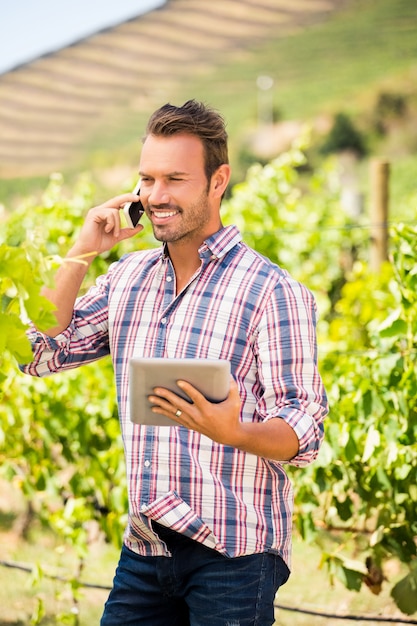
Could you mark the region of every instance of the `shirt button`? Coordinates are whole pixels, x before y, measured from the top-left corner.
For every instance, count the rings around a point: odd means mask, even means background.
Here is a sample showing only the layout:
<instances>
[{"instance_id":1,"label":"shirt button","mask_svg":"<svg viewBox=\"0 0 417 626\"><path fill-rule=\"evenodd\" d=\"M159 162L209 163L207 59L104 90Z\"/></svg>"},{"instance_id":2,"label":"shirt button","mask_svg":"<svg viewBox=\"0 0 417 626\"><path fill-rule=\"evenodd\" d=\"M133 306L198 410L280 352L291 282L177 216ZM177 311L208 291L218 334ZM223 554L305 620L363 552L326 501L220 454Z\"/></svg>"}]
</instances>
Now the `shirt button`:
<instances>
[{"instance_id":1,"label":"shirt button","mask_svg":"<svg viewBox=\"0 0 417 626\"><path fill-rule=\"evenodd\" d=\"M167 282L171 282L172 281L172 277L171 276L167 276L166 280Z\"/></svg>"},{"instance_id":2,"label":"shirt button","mask_svg":"<svg viewBox=\"0 0 417 626\"><path fill-rule=\"evenodd\" d=\"M140 511L145 511L147 507L147 506L146 504L142 504L140 508L142 510Z\"/></svg>"},{"instance_id":3,"label":"shirt button","mask_svg":"<svg viewBox=\"0 0 417 626\"><path fill-rule=\"evenodd\" d=\"M147 460L144 462L144 466L147 468L149 467L151 463L149 462L151 461Z\"/></svg>"},{"instance_id":4,"label":"shirt button","mask_svg":"<svg viewBox=\"0 0 417 626\"><path fill-rule=\"evenodd\" d=\"M167 318L162 318L161 320L161 324L165 325L167 321Z\"/></svg>"}]
</instances>

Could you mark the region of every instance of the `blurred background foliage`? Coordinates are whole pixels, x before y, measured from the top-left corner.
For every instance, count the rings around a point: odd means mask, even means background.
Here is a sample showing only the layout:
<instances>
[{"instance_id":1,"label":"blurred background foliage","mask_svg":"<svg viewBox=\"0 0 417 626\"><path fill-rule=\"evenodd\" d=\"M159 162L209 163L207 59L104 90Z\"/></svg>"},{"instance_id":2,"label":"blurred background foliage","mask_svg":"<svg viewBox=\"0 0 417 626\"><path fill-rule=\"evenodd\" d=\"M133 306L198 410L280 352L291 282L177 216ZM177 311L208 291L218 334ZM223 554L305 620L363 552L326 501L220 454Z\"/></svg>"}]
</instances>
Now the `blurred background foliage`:
<instances>
[{"instance_id":1,"label":"blurred background foliage","mask_svg":"<svg viewBox=\"0 0 417 626\"><path fill-rule=\"evenodd\" d=\"M296 526L303 539L322 545L322 559L331 576L339 576L351 590L373 584L370 572L383 572L384 561L394 558L407 565L407 575L391 591L402 612L416 612L416 586L417 461L415 400L417 388L415 361L417 328L415 226L394 220L390 230L390 260L376 273L369 270L368 222L365 214L354 221L342 208L332 158L305 177L308 146L299 144L264 166L252 165L245 181L235 186L223 209L224 223L236 222L248 243L283 266L312 290L319 305L320 366L329 396L331 410L327 422L327 436L318 461L303 471L291 471L296 489ZM108 540L120 544L127 508L124 479L124 463L119 431L111 363L107 359L73 371L38 380L21 375L15 362L30 358L22 320L28 316L41 325L48 323L52 307L38 295L42 283L50 278L81 225L84 213L93 203L94 187L83 174L69 197L64 191L62 178L54 174L40 204L23 203L6 220L6 238L0 249L8 264L1 263L1 336L6 338L1 351L2 400L0 411L0 474L21 488L27 499L27 529L34 516L79 549L80 559L88 548L88 520L95 519ZM86 287L124 252L154 244L148 232L122 244L105 258L98 258L89 275Z\"/></svg>"}]
</instances>

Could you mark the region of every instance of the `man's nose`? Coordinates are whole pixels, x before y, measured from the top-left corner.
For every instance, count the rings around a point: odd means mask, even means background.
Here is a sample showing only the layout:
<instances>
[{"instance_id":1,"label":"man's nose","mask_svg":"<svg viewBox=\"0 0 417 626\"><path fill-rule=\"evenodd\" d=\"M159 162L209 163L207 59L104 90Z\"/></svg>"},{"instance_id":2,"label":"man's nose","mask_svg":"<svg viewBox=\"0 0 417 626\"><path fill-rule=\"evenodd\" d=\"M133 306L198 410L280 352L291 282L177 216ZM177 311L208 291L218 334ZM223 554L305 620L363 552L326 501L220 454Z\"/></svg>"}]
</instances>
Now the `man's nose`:
<instances>
[{"instance_id":1,"label":"man's nose","mask_svg":"<svg viewBox=\"0 0 417 626\"><path fill-rule=\"evenodd\" d=\"M155 181L153 184L148 197L148 204L154 205L169 204L170 200L170 196L166 185L162 182Z\"/></svg>"}]
</instances>

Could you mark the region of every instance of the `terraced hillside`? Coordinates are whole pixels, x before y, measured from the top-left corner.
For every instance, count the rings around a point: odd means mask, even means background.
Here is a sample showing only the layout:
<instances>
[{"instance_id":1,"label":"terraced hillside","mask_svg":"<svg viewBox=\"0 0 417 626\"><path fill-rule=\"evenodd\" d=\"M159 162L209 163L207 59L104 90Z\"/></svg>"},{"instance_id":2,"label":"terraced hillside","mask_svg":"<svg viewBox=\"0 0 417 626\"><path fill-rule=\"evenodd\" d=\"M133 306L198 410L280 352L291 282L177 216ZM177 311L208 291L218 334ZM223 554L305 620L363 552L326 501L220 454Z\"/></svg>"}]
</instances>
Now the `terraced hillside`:
<instances>
[{"instance_id":1,"label":"terraced hillside","mask_svg":"<svg viewBox=\"0 0 417 626\"><path fill-rule=\"evenodd\" d=\"M278 36L325 18L347 0L194 0L169 0L163 7L105 30L65 48L8 72L0 76L0 177L43 175L70 164L80 146L116 112L120 115L125 111L150 111L161 103L161 92L166 100L181 80L194 73L214 70L217 65L264 39Z\"/></svg>"}]
</instances>

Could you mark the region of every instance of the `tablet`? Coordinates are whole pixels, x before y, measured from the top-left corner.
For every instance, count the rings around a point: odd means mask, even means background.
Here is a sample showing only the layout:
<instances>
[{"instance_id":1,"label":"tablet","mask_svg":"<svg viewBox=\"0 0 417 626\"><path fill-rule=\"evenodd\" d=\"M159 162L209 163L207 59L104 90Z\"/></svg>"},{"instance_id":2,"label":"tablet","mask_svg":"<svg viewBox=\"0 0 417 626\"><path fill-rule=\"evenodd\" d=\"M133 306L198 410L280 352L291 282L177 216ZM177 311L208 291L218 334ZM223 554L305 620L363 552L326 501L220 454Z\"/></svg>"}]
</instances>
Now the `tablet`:
<instances>
[{"instance_id":1,"label":"tablet","mask_svg":"<svg viewBox=\"0 0 417 626\"><path fill-rule=\"evenodd\" d=\"M129 393L130 409L130 420L137 424L160 426L175 426L176 422L165 416L152 412L148 396L154 394L153 388L157 386L164 387L176 393L191 403L190 398L177 386L176 381L181 379L188 382L194 386L211 402L221 402L228 396L230 385L230 363L226 360L219 360L184 358L134 358L130 359L130 389Z\"/></svg>"}]
</instances>

